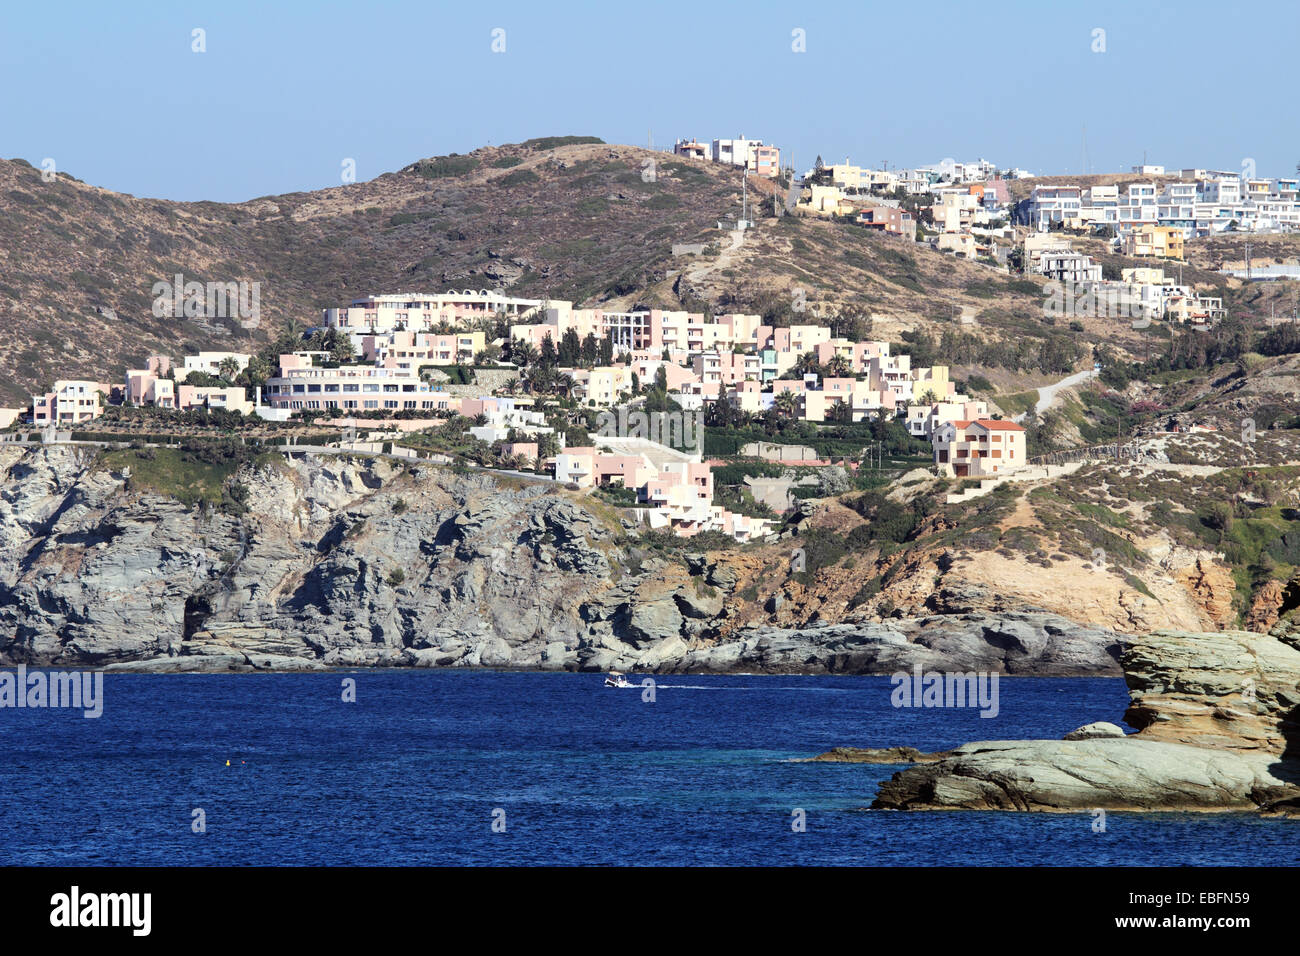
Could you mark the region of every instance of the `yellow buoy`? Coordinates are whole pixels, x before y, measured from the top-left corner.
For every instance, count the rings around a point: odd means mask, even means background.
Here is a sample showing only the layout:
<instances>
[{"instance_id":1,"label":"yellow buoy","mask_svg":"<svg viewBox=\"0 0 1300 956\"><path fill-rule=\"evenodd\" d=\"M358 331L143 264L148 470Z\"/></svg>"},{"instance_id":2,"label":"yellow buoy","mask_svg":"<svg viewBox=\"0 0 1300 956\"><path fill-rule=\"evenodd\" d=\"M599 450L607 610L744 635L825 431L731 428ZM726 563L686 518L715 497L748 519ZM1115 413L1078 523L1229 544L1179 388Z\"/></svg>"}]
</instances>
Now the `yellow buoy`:
<instances>
[{"instance_id":1,"label":"yellow buoy","mask_svg":"<svg viewBox=\"0 0 1300 956\"><path fill-rule=\"evenodd\" d=\"M230 762L228 759L226 762L226 766L228 767L230 766Z\"/></svg>"}]
</instances>

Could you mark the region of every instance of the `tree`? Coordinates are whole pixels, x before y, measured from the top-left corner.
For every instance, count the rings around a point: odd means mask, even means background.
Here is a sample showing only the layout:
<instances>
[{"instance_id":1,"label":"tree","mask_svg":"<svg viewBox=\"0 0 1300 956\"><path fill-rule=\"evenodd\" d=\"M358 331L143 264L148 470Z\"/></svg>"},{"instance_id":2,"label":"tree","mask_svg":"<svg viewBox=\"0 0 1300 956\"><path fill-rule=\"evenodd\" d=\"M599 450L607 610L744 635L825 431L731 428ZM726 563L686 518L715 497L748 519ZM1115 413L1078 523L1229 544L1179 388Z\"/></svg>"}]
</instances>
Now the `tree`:
<instances>
[{"instance_id":1,"label":"tree","mask_svg":"<svg viewBox=\"0 0 1300 956\"><path fill-rule=\"evenodd\" d=\"M222 359L218 365L218 370L220 377L228 383L233 383L241 370L240 365L238 360L232 356L227 356Z\"/></svg>"},{"instance_id":2,"label":"tree","mask_svg":"<svg viewBox=\"0 0 1300 956\"><path fill-rule=\"evenodd\" d=\"M354 355L353 341L349 333L334 328L332 338L328 346L331 360L343 364L353 359Z\"/></svg>"},{"instance_id":3,"label":"tree","mask_svg":"<svg viewBox=\"0 0 1300 956\"><path fill-rule=\"evenodd\" d=\"M511 359L518 368L526 368L536 362L537 352L530 342L518 338L511 345Z\"/></svg>"},{"instance_id":4,"label":"tree","mask_svg":"<svg viewBox=\"0 0 1300 956\"><path fill-rule=\"evenodd\" d=\"M773 407L782 415L787 418L793 418L798 408L798 400L793 391L788 390L784 390L775 397L773 403Z\"/></svg>"},{"instance_id":5,"label":"tree","mask_svg":"<svg viewBox=\"0 0 1300 956\"><path fill-rule=\"evenodd\" d=\"M816 474L818 493L820 497L830 497L840 495L850 490L851 484L849 476L843 467L834 465L820 469Z\"/></svg>"},{"instance_id":6,"label":"tree","mask_svg":"<svg viewBox=\"0 0 1300 956\"><path fill-rule=\"evenodd\" d=\"M835 402L828 411L827 420L832 423L839 424L852 424L852 405L841 399Z\"/></svg>"},{"instance_id":7,"label":"tree","mask_svg":"<svg viewBox=\"0 0 1300 956\"><path fill-rule=\"evenodd\" d=\"M727 427L737 424L734 406L729 400L724 398L720 400L708 403L705 410L705 425L713 427Z\"/></svg>"},{"instance_id":8,"label":"tree","mask_svg":"<svg viewBox=\"0 0 1300 956\"><path fill-rule=\"evenodd\" d=\"M559 453L559 444L557 436L554 432L546 432L537 434L538 453L539 465L547 458L552 457Z\"/></svg>"},{"instance_id":9,"label":"tree","mask_svg":"<svg viewBox=\"0 0 1300 956\"><path fill-rule=\"evenodd\" d=\"M552 338L548 333L543 339L538 360L540 365L544 368L550 369L556 367L558 356L557 350Z\"/></svg>"},{"instance_id":10,"label":"tree","mask_svg":"<svg viewBox=\"0 0 1300 956\"><path fill-rule=\"evenodd\" d=\"M248 388L253 389L264 386L266 381L270 377L272 369L267 359L261 355L252 356L247 365L237 378L236 383Z\"/></svg>"},{"instance_id":11,"label":"tree","mask_svg":"<svg viewBox=\"0 0 1300 956\"><path fill-rule=\"evenodd\" d=\"M792 370L800 376L807 374L817 374L821 369L814 353L807 352L800 355L796 360Z\"/></svg>"},{"instance_id":12,"label":"tree","mask_svg":"<svg viewBox=\"0 0 1300 956\"><path fill-rule=\"evenodd\" d=\"M576 329L571 328L566 330L562 336L558 352L558 363L564 367L575 367L581 362L581 342Z\"/></svg>"}]
</instances>

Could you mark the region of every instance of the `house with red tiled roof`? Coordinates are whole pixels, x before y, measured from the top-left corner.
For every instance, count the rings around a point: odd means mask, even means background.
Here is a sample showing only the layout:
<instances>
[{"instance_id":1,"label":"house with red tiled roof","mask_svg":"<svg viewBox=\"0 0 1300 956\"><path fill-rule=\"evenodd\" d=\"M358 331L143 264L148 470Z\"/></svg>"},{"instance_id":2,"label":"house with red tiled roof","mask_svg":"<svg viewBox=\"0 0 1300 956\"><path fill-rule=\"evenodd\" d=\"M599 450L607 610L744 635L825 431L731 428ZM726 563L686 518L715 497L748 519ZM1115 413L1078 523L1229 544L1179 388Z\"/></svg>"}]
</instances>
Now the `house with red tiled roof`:
<instances>
[{"instance_id":1,"label":"house with red tiled roof","mask_svg":"<svg viewBox=\"0 0 1300 956\"><path fill-rule=\"evenodd\" d=\"M942 473L956 477L987 477L1008 473L1026 465L1026 443L1025 428L1013 422L999 419L982 418L944 422L932 434L935 465Z\"/></svg>"}]
</instances>

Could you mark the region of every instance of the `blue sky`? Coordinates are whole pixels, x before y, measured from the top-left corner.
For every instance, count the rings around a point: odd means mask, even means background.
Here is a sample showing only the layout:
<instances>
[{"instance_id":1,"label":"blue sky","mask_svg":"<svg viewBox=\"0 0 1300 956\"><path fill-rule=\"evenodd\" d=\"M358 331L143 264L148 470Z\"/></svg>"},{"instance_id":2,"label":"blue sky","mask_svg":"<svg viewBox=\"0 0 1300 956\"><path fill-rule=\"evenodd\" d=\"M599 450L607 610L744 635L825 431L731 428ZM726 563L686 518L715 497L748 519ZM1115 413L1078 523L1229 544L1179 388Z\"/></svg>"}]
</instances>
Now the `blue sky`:
<instances>
[{"instance_id":1,"label":"blue sky","mask_svg":"<svg viewBox=\"0 0 1300 956\"><path fill-rule=\"evenodd\" d=\"M1121 170L1139 162L1238 169L1251 157L1260 175L1290 175L1300 159L1293 90L1300 22L1292 4L1262 1L1239 11L1209 2L818 3L612 2L247 2L184 3L126 0L116 3L6 4L0 14L0 157L55 161L58 169L100 186L144 196L232 201L339 184L343 160L355 159L358 180L369 179L419 158L551 134L592 134L612 142L670 144L677 136L760 138L783 147L803 170L815 159L896 166L981 158L1046 174L1079 173L1086 157L1094 172ZM193 29L205 30L206 53L191 52ZM505 53L490 49L495 28L505 29ZM806 52L792 52L794 29L805 30ZM1105 30L1105 52L1093 52L1095 29Z\"/></svg>"}]
</instances>

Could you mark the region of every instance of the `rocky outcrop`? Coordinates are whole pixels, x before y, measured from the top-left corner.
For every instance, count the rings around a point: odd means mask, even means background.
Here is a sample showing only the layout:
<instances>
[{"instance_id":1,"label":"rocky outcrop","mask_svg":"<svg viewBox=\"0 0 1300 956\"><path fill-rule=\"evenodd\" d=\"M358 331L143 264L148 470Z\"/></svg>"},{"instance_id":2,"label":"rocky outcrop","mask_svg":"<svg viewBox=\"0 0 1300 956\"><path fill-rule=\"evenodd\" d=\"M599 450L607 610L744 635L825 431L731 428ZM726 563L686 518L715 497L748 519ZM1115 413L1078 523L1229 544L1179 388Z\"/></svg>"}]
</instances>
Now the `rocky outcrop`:
<instances>
[{"instance_id":1,"label":"rocky outcrop","mask_svg":"<svg viewBox=\"0 0 1300 956\"><path fill-rule=\"evenodd\" d=\"M1244 623L1248 631L1267 632L1278 624L1279 620L1300 605L1300 574L1295 574L1288 581L1270 580L1261 585L1254 595Z\"/></svg>"},{"instance_id":2,"label":"rocky outcrop","mask_svg":"<svg viewBox=\"0 0 1300 956\"><path fill-rule=\"evenodd\" d=\"M1103 721L1098 721L1083 726L1066 734L1062 739L1067 741L1078 740L1114 738L1120 738L1126 735L1124 730L1116 724Z\"/></svg>"},{"instance_id":3,"label":"rocky outcrop","mask_svg":"<svg viewBox=\"0 0 1300 956\"><path fill-rule=\"evenodd\" d=\"M994 741L962 745L941 761L901 771L882 784L873 809L962 809L1064 811L1119 810L1254 810L1291 792L1300 793L1275 768L1276 762L1263 754L1243 754L1134 738L1105 738L1071 741Z\"/></svg>"},{"instance_id":4,"label":"rocky outcrop","mask_svg":"<svg viewBox=\"0 0 1300 956\"><path fill-rule=\"evenodd\" d=\"M920 665L925 670L996 671L1001 673L1051 675L1120 674L1121 635L1106 630L1079 625L1051 613L1010 611L998 615L974 612L845 624L816 625L799 629L756 627L739 630L730 641L693 650L673 665L672 670L719 672L731 671L888 674Z\"/></svg>"},{"instance_id":5,"label":"rocky outcrop","mask_svg":"<svg viewBox=\"0 0 1300 956\"><path fill-rule=\"evenodd\" d=\"M1124 810L1288 810L1300 801L1300 764L1296 750L1296 716L1300 701L1300 648L1294 640L1242 631L1203 633L1166 631L1134 639L1121 659L1132 700L1124 719L1140 732L1125 736L1115 724L1090 724L1067 735L1065 740L988 741L963 745L938 762L901 771L882 785L873 806L881 809Z\"/></svg>"},{"instance_id":6,"label":"rocky outcrop","mask_svg":"<svg viewBox=\"0 0 1300 956\"><path fill-rule=\"evenodd\" d=\"M1235 585L1230 568L1216 562L1206 555L1201 554L1189 564L1174 571L1174 578L1182 583L1211 621L1218 625L1226 624L1234 618L1233 603Z\"/></svg>"},{"instance_id":7,"label":"rocky outcrop","mask_svg":"<svg viewBox=\"0 0 1300 956\"><path fill-rule=\"evenodd\" d=\"M882 748L864 748L838 747L812 758L808 758L808 762L856 763L895 765L899 764L930 763L936 762L949 756L950 752L927 753L908 746Z\"/></svg>"}]
</instances>

